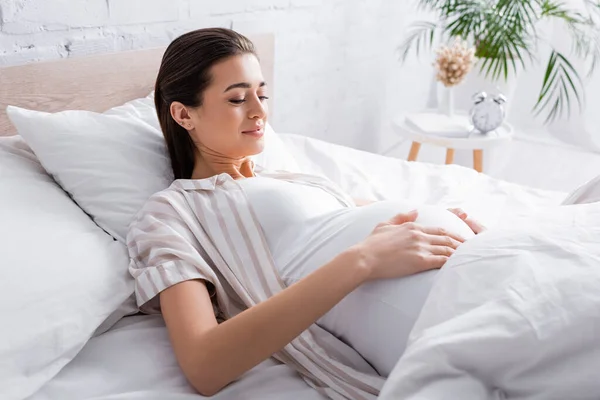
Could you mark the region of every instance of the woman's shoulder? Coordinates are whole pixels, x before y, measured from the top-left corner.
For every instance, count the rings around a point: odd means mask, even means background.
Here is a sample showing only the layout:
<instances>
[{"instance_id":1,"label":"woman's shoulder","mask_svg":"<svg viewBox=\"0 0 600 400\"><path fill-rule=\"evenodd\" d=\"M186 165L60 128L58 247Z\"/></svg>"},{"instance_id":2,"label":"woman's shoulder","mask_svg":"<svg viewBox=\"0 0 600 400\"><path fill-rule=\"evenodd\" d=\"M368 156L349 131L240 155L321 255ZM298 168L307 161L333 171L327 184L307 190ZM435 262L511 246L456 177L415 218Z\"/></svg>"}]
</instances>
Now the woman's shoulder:
<instances>
[{"instance_id":1,"label":"woman's shoulder","mask_svg":"<svg viewBox=\"0 0 600 400\"><path fill-rule=\"evenodd\" d=\"M170 185L170 186L151 195L147 200L144 205L143 209L147 209L156 204L171 204L178 201L182 200L182 192L180 188L176 184L177 180Z\"/></svg>"},{"instance_id":2,"label":"woman's shoulder","mask_svg":"<svg viewBox=\"0 0 600 400\"><path fill-rule=\"evenodd\" d=\"M178 217L179 213L177 210L181 210L181 205L184 204L185 200L183 192L179 186L174 183L178 182L176 181L168 187L151 195L145 202L141 208L137 213L132 223L138 222L149 216L160 219L161 218L165 218Z\"/></svg>"},{"instance_id":3,"label":"woman's shoulder","mask_svg":"<svg viewBox=\"0 0 600 400\"><path fill-rule=\"evenodd\" d=\"M128 227L127 243L137 243L142 237L145 240L152 238L162 237L168 234L172 241L174 237L180 237L186 240L192 240L193 237L192 228L197 222L192 210L187 204L183 193L178 187L171 185L171 186L153 194L147 199L145 203L132 219Z\"/></svg>"}]
</instances>

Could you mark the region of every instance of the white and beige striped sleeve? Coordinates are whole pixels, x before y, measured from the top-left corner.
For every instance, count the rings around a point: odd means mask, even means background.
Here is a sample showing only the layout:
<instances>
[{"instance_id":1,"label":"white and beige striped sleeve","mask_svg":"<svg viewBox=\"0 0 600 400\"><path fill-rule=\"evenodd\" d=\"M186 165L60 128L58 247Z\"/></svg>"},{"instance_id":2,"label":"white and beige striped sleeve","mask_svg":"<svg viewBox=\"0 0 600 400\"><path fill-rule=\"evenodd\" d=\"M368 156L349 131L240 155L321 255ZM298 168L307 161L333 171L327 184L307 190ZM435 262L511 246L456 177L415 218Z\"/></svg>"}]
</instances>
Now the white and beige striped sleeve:
<instances>
[{"instance_id":1,"label":"white and beige striped sleeve","mask_svg":"<svg viewBox=\"0 0 600 400\"><path fill-rule=\"evenodd\" d=\"M127 243L130 259L129 270L135 281L135 293L138 306L143 313L160 313L159 293L171 286L184 281L196 279L202 279L213 284L214 274L207 261L202 257L199 243L188 225L194 222L195 218L180 192L169 189L151 197L130 225L127 237Z\"/></svg>"}]
</instances>

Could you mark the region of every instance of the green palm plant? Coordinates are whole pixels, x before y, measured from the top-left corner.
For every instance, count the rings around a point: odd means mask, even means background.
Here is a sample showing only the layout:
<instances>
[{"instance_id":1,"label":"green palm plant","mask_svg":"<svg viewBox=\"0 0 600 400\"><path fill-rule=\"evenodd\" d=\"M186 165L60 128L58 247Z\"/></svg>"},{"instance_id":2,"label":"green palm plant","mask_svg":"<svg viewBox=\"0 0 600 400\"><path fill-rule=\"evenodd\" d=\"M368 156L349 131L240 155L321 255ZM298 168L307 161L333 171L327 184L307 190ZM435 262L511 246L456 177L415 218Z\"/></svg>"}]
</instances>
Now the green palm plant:
<instances>
[{"instance_id":1,"label":"green palm plant","mask_svg":"<svg viewBox=\"0 0 600 400\"><path fill-rule=\"evenodd\" d=\"M600 62L600 0L577 0L579 9L568 8L561 0L418 0L418 6L423 10L435 13L440 19L431 22L420 21L411 25L405 41L399 46L400 59L403 63L413 51L418 56L432 46L437 37L461 37L474 45L481 73L491 80L507 80L511 70L516 73L519 64L524 68L537 62L538 45L545 42L552 47L534 111L537 115L546 110L546 124L571 112L573 101L581 110L584 100L584 86L581 73L574 65L572 56L584 60L587 76L591 75ZM539 25L545 20L559 20L564 24L572 39L572 47L567 54L553 46L539 31Z\"/></svg>"}]
</instances>

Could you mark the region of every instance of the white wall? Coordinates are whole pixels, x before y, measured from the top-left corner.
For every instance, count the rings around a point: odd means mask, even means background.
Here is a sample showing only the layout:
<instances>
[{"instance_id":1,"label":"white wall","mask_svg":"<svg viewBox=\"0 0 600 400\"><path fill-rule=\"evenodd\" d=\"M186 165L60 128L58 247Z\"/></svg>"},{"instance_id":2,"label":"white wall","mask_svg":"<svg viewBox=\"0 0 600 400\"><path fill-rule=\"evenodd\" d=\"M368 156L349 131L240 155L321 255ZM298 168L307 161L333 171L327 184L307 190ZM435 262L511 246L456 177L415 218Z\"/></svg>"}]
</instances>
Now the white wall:
<instances>
[{"instance_id":1,"label":"white wall","mask_svg":"<svg viewBox=\"0 0 600 400\"><path fill-rule=\"evenodd\" d=\"M424 104L432 69L427 62L401 67L396 60L395 49L400 42L407 23L415 17L412 1L396 0L98 0L0 0L0 65L15 65L37 60L53 59L165 45L180 33L201 27L216 26L231 27L243 33L272 32L276 34L276 114L271 117L276 130L299 133L375 152L381 148L381 137L389 133L389 121L392 115L403 110L419 108Z\"/></svg>"}]
</instances>

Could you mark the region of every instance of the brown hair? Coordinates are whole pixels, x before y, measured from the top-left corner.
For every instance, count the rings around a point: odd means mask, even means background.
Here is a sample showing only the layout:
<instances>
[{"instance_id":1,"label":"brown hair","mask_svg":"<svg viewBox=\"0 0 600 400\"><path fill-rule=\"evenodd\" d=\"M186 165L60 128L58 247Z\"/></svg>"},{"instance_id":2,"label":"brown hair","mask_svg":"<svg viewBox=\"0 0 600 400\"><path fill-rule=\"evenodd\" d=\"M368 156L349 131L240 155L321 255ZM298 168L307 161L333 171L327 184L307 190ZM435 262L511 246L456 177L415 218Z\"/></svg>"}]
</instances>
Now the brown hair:
<instances>
[{"instance_id":1,"label":"brown hair","mask_svg":"<svg viewBox=\"0 0 600 400\"><path fill-rule=\"evenodd\" d=\"M211 81L210 70L214 64L226 58L247 53L256 54L253 43L246 37L232 30L221 28L207 28L193 31L184 34L173 40L164 53L155 86L155 105L161 127L167 146L175 179L190 179L193 172L195 161L195 146L188 132L173 119L170 112L170 106L172 102L177 101L189 107L201 107L203 91L209 86Z\"/></svg>"}]
</instances>

